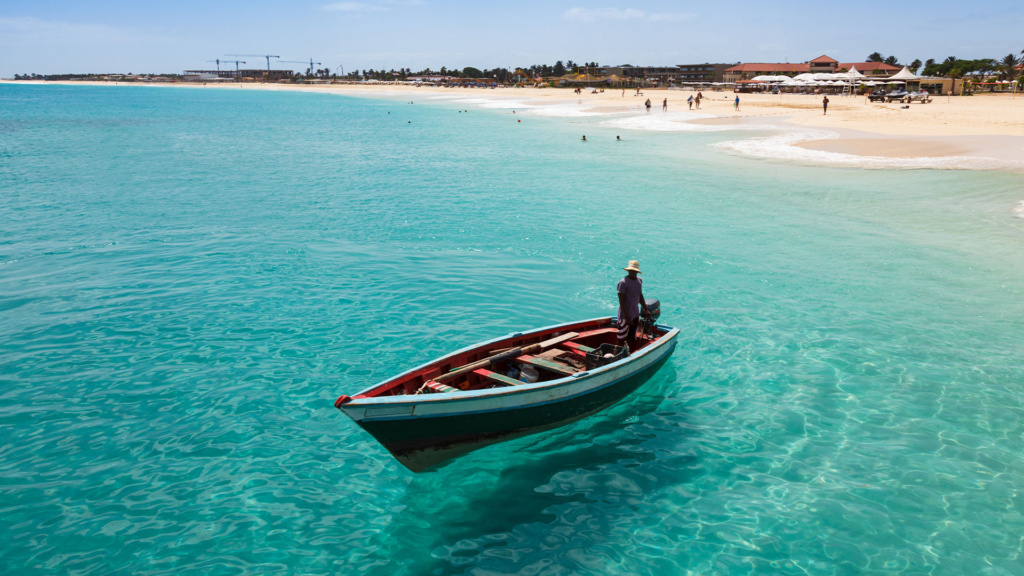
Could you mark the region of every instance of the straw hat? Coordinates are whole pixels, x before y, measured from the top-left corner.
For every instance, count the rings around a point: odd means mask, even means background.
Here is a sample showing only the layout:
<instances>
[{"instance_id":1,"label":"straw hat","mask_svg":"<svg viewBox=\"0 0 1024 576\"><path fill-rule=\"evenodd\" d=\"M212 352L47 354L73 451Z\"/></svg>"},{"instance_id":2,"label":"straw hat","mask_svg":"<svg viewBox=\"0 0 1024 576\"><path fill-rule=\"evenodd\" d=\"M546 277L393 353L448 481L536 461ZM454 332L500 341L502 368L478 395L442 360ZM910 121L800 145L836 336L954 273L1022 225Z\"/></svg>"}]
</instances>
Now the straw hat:
<instances>
[{"instance_id":1,"label":"straw hat","mask_svg":"<svg viewBox=\"0 0 1024 576\"><path fill-rule=\"evenodd\" d=\"M629 260L627 267L623 268L624 270L637 272L638 274L642 273L639 268L639 262L636 260Z\"/></svg>"}]
</instances>

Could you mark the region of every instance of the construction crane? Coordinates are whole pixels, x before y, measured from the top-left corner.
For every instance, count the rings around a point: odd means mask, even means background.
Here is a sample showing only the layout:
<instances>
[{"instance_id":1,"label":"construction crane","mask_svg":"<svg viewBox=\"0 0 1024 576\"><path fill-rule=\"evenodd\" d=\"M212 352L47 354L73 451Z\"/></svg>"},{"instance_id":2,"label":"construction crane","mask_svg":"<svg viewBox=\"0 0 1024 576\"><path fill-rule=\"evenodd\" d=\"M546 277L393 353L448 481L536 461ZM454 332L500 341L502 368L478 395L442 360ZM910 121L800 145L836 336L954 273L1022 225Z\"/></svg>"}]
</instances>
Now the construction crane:
<instances>
[{"instance_id":1,"label":"construction crane","mask_svg":"<svg viewBox=\"0 0 1024 576\"><path fill-rule=\"evenodd\" d=\"M275 55L271 55L263 54L265 55L242 54L230 54L226 56L239 57L262 57L266 58L267 62L267 71L270 72L270 65L269 58L280 58L280 56Z\"/></svg>"},{"instance_id":2,"label":"construction crane","mask_svg":"<svg viewBox=\"0 0 1024 576\"><path fill-rule=\"evenodd\" d=\"M232 61L228 61L226 60L222 62L226 63L224 64L231 63L235 63L236 65L236 74L239 70L239 66L237 66L241 63L247 63L244 61L237 61L239 60ZM211 61L206 61L209 62L216 62L217 64L217 68L218 74L220 71L219 66L221 62L219 59L218 59Z\"/></svg>"},{"instance_id":3,"label":"construction crane","mask_svg":"<svg viewBox=\"0 0 1024 576\"><path fill-rule=\"evenodd\" d=\"M314 65L319 65L323 64L319 62L314 62L311 57L308 63L309 65L309 74L312 75L314 70ZM278 62L287 63L294 63L307 64L307 61L290 61L278 60Z\"/></svg>"}]
</instances>

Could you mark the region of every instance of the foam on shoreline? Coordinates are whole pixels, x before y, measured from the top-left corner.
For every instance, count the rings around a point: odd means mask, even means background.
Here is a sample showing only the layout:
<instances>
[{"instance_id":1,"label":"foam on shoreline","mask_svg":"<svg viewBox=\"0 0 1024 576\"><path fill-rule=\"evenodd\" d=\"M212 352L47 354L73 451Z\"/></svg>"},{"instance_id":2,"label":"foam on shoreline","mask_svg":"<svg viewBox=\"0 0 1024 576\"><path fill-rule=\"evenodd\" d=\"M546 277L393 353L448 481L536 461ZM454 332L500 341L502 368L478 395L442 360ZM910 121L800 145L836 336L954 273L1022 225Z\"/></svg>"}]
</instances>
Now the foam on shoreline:
<instances>
[{"instance_id":1,"label":"foam on shoreline","mask_svg":"<svg viewBox=\"0 0 1024 576\"><path fill-rule=\"evenodd\" d=\"M439 100L468 105L482 109L501 110L511 110L520 111L526 114L547 117L595 117L607 115L621 114L623 112L598 112L580 104L566 103L558 103L544 104L532 103L519 99L468 97L462 94L431 96L429 100Z\"/></svg>"},{"instance_id":2,"label":"foam on shoreline","mask_svg":"<svg viewBox=\"0 0 1024 576\"><path fill-rule=\"evenodd\" d=\"M720 118L722 117L709 114L685 112L659 112L655 113L642 114L607 120L601 123L602 126L632 130L659 132L714 132L737 131L761 131L778 129L778 126L767 124L701 124L693 121Z\"/></svg>"},{"instance_id":3,"label":"foam on shoreline","mask_svg":"<svg viewBox=\"0 0 1024 576\"><path fill-rule=\"evenodd\" d=\"M809 141L841 138L838 133L821 130L793 128L771 136L721 142L716 143L712 146L740 155L754 158L794 162L815 165L872 169L918 169L1024 171L1024 164L991 158L968 156L918 157L911 158L899 157L869 156L809 149L797 145Z\"/></svg>"}]
</instances>

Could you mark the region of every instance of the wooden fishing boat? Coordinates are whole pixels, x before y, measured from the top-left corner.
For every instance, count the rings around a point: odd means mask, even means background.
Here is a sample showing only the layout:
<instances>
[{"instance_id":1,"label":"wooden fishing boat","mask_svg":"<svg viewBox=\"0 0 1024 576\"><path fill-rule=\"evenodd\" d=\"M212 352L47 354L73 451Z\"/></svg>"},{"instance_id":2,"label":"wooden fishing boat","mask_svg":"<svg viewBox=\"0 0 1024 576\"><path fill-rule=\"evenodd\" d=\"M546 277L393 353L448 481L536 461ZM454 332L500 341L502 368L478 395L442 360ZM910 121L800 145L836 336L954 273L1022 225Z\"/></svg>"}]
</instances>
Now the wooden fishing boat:
<instances>
[{"instance_id":1,"label":"wooden fishing boat","mask_svg":"<svg viewBox=\"0 0 1024 576\"><path fill-rule=\"evenodd\" d=\"M615 346L617 336L616 319L600 318L558 325L523 333L515 333L454 352L350 396L340 396L334 405L370 434L410 470L419 471L488 444L565 425L609 407L637 389L662 365L674 348L678 329L654 323L656 318L646 321L635 352Z\"/></svg>"}]
</instances>

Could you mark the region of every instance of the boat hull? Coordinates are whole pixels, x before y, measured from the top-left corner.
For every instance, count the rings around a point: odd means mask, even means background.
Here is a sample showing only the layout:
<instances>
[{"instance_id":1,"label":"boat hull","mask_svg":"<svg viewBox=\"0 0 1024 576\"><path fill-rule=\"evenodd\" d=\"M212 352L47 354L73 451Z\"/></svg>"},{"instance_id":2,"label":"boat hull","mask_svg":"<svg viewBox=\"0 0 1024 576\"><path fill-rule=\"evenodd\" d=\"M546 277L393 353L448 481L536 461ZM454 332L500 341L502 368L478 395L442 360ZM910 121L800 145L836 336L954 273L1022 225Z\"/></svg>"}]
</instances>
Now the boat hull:
<instances>
[{"instance_id":1,"label":"boat hull","mask_svg":"<svg viewBox=\"0 0 1024 576\"><path fill-rule=\"evenodd\" d=\"M494 411L427 418L360 422L361 427L377 439L395 458L412 471L419 472L460 455L499 442L560 427L599 412L617 403L641 386L662 366L670 354L666 354L655 363L636 373L580 397L570 398L539 405L530 405Z\"/></svg>"},{"instance_id":2,"label":"boat hull","mask_svg":"<svg viewBox=\"0 0 1024 576\"><path fill-rule=\"evenodd\" d=\"M441 394L395 396L380 398L355 399L338 407L370 434L404 465L416 473L464 453L498 442L562 426L600 411L618 402L638 388L656 372L673 351L678 330L669 327L667 334L651 345L622 360L594 370L558 380L499 389Z\"/></svg>"}]
</instances>

